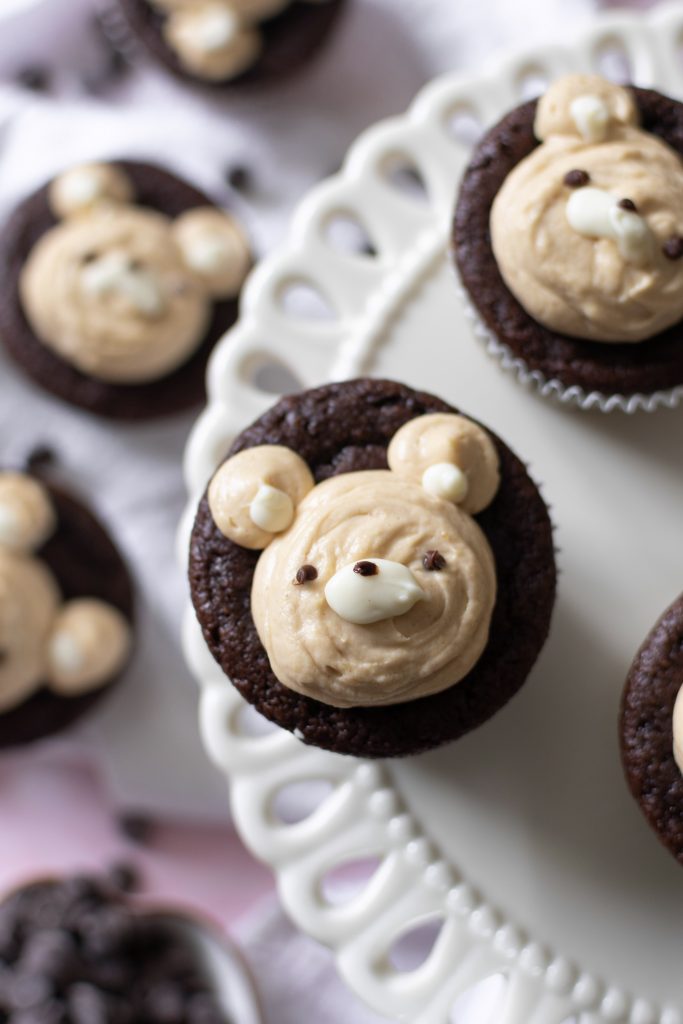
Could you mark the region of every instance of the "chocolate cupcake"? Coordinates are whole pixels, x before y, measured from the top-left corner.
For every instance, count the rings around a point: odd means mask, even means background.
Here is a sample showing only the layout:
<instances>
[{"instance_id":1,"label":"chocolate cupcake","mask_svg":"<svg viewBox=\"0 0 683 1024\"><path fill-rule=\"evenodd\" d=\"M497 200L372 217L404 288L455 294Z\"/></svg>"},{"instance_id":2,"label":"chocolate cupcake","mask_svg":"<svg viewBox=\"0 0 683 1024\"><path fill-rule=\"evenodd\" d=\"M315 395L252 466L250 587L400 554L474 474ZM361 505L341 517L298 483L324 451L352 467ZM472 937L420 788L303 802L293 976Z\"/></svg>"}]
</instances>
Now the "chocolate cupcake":
<instances>
[{"instance_id":1,"label":"chocolate cupcake","mask_svg":"<svg viewBox=\"0 0 683 1024\"><path fill-rule=\"evenodd\" d=\"M653 91L617 86L592 75L570 75L555 82L541 99L518 106L485 135L477 147L461 184L454 220L454 254L462 281L477 314L490 350L543 391L584 406L635 408L671 404L680 396L683 373L683 104Z\"/></svg>"},{"instance_id":2,"label":"chocolate cupcake","mask_svg":"<svg viewBox=\"0 0 683 1024\"><path fill-rule=\"evenodd\" d=\"M683 594L667 610L644 642L630 669L623 695L620 724L620 738L623 764L629 787L647 820L665 846L683 865Z\"/></svg>"},{"instance_id":3,"label":"chocolate cupcake","mask_svg":"<svg viewBox=\"0 0 683 1024\"><path fill-rule=\"evenodd\" d=\"M65 729L88 711L117 681L129 659L132 643L133 596L130 579L124 561L105 530L89 511L65 491L29 473L0 470L0 749L29 743Z\"/></svg>"},{"instance_id":4,"label":"chocolate cupcake","mask_svg":"<svg viewBox=\"0 0 683 1024\"><path fill-rule=\"evenodd\" d=\"M66 401L98 415L127 420L147 419L177 413L203 400L206 363L214 344L236 320L236 298L251 263L250 249L236 218L212 205L208 197L170 173L149 164L123 161L72 167L21 203L0 234L0 262L5 269L0 288L0 336L15 361L42 387Z\"/></svg>"},{"instance_id":5,"label":"chocolate cupcake","mask_svg":"<svg viewBox=\"0 0 683 1024\"><path fill-rule=\"evenodd\" d=\"M369 757L391 757L417 753L462 736L494 715L522 686L547 636L555 592L555 568L551 525L545 504L522 463L500 439L437 398L389 381L363 379L327 386L285 398L239 436L200 503L191 540L190 579L194 607L211 653L241 694L265 716L309 743L340 753Z\"/></svg>"},{"instance_id":6,"label":"chocolate cupcake","mask_svg":"<svg viewBox=\"0 0 683 1024\"><path fill-rule=\"evenodd\" d=\"M345 0L121 0L121 7L128 25L150 53L177 77L221 91L267 85L291 74L307 63L326 41L344 7Z\"/></svg>"}]
</instances>

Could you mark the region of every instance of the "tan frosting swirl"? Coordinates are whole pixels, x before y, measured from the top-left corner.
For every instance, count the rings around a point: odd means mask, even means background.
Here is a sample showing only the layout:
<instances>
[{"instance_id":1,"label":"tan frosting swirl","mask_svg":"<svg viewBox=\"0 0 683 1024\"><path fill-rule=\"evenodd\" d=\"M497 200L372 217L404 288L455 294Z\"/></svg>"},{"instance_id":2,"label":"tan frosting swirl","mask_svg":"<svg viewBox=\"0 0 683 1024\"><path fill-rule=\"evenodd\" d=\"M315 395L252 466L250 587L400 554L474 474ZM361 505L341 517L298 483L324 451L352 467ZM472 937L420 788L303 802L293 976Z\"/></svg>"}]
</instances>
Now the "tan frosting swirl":
<instances>
[{"instance_id":1,"label":"tan frosting swirl","mask_svg":"<svg viewBox=\"0 0 683 1024\"><path fill-rule=\"evenodd\" d=\"M423 481L425 472L429 467L440 464L454 464L464 472L467 482L465 497L458 503L465 512L475 514L490 504L498 488L500 480L498 453L488 433L465 417L449 414L428 414L411 419L394 435L388 447L387 458L391 470L416 481Z\"/></svg>"},{"instance_id":2,"label":"tan frosting swirl","mask_svg":"<svg viewBox=\"0 0 683 1024\"><path fill-rule=\"evenodd\" d=\"M494 254L506 284L528 312L541 323L564 334L602 342L640 342L660 332L683 318L683 260L668 259L661 247L670 238L683 235L683 163L677 153L657 137L637 127L637 113L631 93L596 76L574 75L556 81L539 102L534 133L544 142L510 172L497 195L491 211L491 235ZM588 173L591 186L618 199L631 199L651 243L644 248L645 258L635 261L627 258L615 239L597 227L594 234L573 227L568 218L568 201L577 193L564 183L566 173L578 169Z\"/></svg>"},{"instance_id":3,"label":"tan frosting swirl","mask_svg":"<svg viewBox=\"0 0 683 1024\"><path fill-rule=\"evenodd\" d=\"M261 50L262 43L260 33L242 22L231 4L210 0L209 2L183 7L171 13L163 25L163 33L166 41L187 70L207 80L220 80L236 77L255 62Z\"/></svg>"},{"instance_id":4,"label":"tan frosting swirl","mask_svg":"<svg viewBox=\"0 0 683 1024\"><path fill-rule=\"evenodd\" d=\"M99 206L87 215L61 223L43 235L32 250L21 275L20 288L24 310L33 329L43 343L87 375L114 383L141 383L160 378L187 361L205 336L211 309L206 290L195 274L185 268L179 247L173 240L169 218L153 211L135 207Z\"/></svg>"},{"instance_id":5,"label":"tan frosting swirl","mask_svg":"<svg viewBox=\"0 0 683 1024\"><path fill-rule=\"evenodd\" d=\"M254 520L252 513L253 502L263 485L267 485L287 494L291 500L293 509L314 486L314 481L309 467L296 453L286 447L274 445L265 445L250 448L236 454L226 461L215 474L209 487L208 497L210 509L214 521L223 534L237 544L250 549L260 549L266 547L273 538L273 533L260 527Z\"/></svg>"},{"instance_id":6,"label":"tan frosting swirl","mask_svg":"<svg viewBox=\"0 0 683 1024\"><path fill-rule=\"evenodd\" d=\"M128 622L116 608L94 598L82 598L66 602L54 621L48 648L48 680L53 691L63 696L76 696L97 688L115 676L123 667L129 655L131 644L131 634Z\"/></svg>"},{"instance_id":7,"label":"tan frosting swirl","mask_svg":"<svg viewBox=\"0 0 683 1024\"><path fill-rule=\"evenodd\" d=\"M56 515L50 498L44 487L35 479L22 473L7 471L0 471L0 546L16 552L30 552L41 546L54 531L56 524Z\"/></svg>"},{"instance_id":8,"label":"tan frosting swirl","mask_svg":"<svg viewBox=\"0 0 683 1024\"><path fill-rule=\"evenodd\" d=\"M53 213L60 219L65 219L91 209L95 205L104 201L123 203L130 203L133 199L133 187L128 177L123 170L110 164L92 163L73 167L59 175L51 182L48 191L48 200Z\"/></svg>"},{"instance_id":9,"label":"tan frosting swirl","mask_svg":"<svg viewBox=\"0 0 683 1024\"><path fill-rule=\"evenodd\" d=\"M236 297L251 267L251 250L242 228L232 216L211 206L187 211L175 220L173 228L175 238L182 252L186 266L199 275L213 297L222 299Z\"/></svg>"},{"instance_id":10,"label":"tan frosting swirl","mask_svg":"<svg viewBox=\"0 0 683 1024\"><path fill-rule=\"evenodd\" d=\"M34 557L12 552L0 545L0 713L19 705L34 693L44 680L46 671L46 647L49 635L60 601L59 589L49 568Z\"/></svg>"},{"instance_id":11,"label":"tan frosting swirl","mask_svg":"<svg viewBox=\"0 0 683 1024\"><path fill-rule=\"evenodd\" d=\"M339 475L316 486L300 503L293 526L272 540L257 562L251 594L252 616L275 675L285 686L334 706L384 705L415 699L451 686L465 676L479 658L486 643L496 594L495 564L486 539L475 522L455 505L431 496L420 485L387 471L365 471ZM324 585L345 565L373 557L398 563L410 570L425 595L407 613L367 625L352 624L335 613L325 599ZM437 548L447 562L441 571L426 571L422 561L426 552ZM315 566L318 578L301 586L292 583L301 565Z\"/></svg>"}]
</instances>

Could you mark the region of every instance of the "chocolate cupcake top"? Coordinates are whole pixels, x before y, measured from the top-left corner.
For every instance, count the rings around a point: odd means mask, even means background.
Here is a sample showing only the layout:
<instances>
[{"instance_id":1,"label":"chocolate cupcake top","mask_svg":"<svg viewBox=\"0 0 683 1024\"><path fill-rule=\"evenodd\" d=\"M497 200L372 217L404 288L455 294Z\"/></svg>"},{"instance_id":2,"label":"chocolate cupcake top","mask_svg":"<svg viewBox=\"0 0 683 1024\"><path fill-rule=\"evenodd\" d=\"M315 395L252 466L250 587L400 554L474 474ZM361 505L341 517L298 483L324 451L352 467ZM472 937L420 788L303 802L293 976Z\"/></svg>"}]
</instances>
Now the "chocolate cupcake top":
<instances>
[{"instance_id":1,"label":"chocolate cupcake top","mask_svg":"<svg viewBox=\"0 0 683 1024\"><path fill-rule=\"evenodd\" d=\"M27 320L40 342L70 365L90 377L110 383L144 384L164 377L189 360L203 342L211 320L214 302L236 295L250 266L249 247L240 228L230 215L210 207L191 209L174 220L160 212L134 204L134 186L121 166L94 164L73 168L53 180L48 193L50 205L59 222L44 233L30 251L19 280L21 300Z\"/></svg>"},{"instance_id":2,"label":"chocolate cupcake top","mask_svg":"<svg viewBox=\"0 0 683 1024\"><path fill-rule=\"evenodd\" d=\"M400 703L442 691L467 676L486 646L496 595L496 565L486 537L472 516L491 504L499 485L498 453L486 431L461 415L442 413L412 418L394 434L387 451L389 470L364 470L339 474L316 485L307 463L291 449L276 445L254 446L231 456L216 473L208 490L209 505L215 524L225 537L247 548L263 550L255 569L251 593L251 614L277 680L290 689L334 707L369 707Z\"/></svg>"},{"instance_id":3,"label":"chocolate cupcake top","mask_svg":"<svg viewBox=\"0 0 683 1024\"><path fill-rule=\"evenodd\" d=\"M126 662L131 647L131 628L123 613L105 601L87 597L63 600L58 581L46 562L37 553L56 531L57 515L48 491L38 480L22 473L0 471L0 715L18 707L45 686L58 697L78 697L102 687L118 673Z\"/></svg>"},{"instance_id":4,"label":"chocolate cupcake top","mask_svg":"<svg viewBox=\"0 0 683 1024\"><path fill-rule=\"evenodd\" d=\"M259 29L260 23L279 14L292 4L293 0L150 0L152 5L165 15L162 28L163 37L183 68L194 76L210 81L227 81L237 77L258 61L264 43ZM320 4L327 0L305 0L309 3Z\"/></svg>"},{"instance_id":5,"label":"chocolate cupcake top","mask_svg":"<svg viewBox=\"0 0 683 1024\"><path fill-rule=\"evenodd\" d=\"M683 185L683 164L678 154L658 137L640 128L637 108L632 92L592 75L570 75L555 82L538 102L533 132L542 143L511 170L493 202L490 221L492 246L503 280L527 312L542 325L566 335L604 343L641 342L658 334L683 318Z\"/></svg>"}]
</instances>

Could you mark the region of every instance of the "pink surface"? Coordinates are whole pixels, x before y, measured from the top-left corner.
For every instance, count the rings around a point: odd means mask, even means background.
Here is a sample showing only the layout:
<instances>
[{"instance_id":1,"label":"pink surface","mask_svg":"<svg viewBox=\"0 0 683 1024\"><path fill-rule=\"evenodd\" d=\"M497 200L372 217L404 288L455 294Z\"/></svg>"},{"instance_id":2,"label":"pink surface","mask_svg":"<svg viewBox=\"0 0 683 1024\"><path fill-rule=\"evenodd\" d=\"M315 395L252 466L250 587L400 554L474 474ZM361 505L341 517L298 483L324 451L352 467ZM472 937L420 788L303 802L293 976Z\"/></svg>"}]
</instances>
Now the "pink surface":
<instances>
[{"instance_id":1,"label":"pink surface","mask_svg":"<svg viewBox=\"0 0 683 1024\"><path fill-rule=\"evenodd\" d=\"M144 879L144 894L156 901L186 905L209 915L228 928L257 900L274 888L270 874L250 856L230 827L157 822L150 840L145 846L130 843L119 831L107 794L88 765L65 762L36 751L0 757L0 823L2 830L2 850L0 854L0 894L39 874L103 868L122 858L137 865Z\"/></svg>"}]
</instances>

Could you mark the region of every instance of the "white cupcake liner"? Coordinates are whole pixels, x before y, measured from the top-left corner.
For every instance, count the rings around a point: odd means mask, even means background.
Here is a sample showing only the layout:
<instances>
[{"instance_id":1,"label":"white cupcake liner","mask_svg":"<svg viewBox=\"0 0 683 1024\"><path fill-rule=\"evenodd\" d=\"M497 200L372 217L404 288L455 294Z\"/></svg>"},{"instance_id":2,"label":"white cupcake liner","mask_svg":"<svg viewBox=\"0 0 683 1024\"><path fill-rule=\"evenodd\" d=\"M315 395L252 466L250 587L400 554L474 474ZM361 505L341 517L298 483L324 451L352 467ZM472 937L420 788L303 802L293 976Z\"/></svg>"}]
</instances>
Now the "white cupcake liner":
<instances>
[{"instance_id":1,"label":"white cupcake liner","mask_svg":"<svg viewBox=\"0 0 683 1024\"><path fill-rule=\"evenodd\" d=\"M568 386L555 378L548 378L538 370L532 370L484 324L473 304L467 291L458 276L456 281L465 313L472 326L475 337L484 344L488 354L499 362L503 369L514 373L520 383L533 389L543 398L550 398L565 406L575 407L585 411L599 411L603 413L618 411L629 414L643 411L651 413L661 408L676 409L683 399L683 385L664 391L660 390L649 394L637 393L628 395L603 393L598 391L587 391L579 385Z\"/></svg>"}]
</instances>

